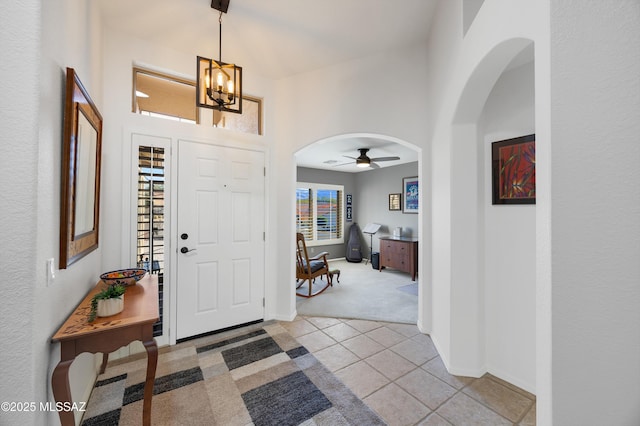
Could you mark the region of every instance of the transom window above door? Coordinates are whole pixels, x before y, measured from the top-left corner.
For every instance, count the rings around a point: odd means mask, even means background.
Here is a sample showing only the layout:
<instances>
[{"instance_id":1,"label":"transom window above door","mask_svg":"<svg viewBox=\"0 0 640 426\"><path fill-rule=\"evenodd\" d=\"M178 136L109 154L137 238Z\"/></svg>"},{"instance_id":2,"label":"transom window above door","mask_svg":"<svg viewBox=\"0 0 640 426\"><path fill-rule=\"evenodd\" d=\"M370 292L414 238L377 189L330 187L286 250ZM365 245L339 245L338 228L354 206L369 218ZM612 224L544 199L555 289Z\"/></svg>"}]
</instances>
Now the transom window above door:
<instances>
[{"instance_id":1,"label":"transom window above door","mask_svg":"<svg viewBox=\"0 0 640 426\"><path fill-rule=\"evenodd\" d=\"M174 76L134 66L133 74L132 112L148 116L196 124L208 124L213 126L250 134L262 135L262 99L251 96L243 96L242 114L228 113L214 110L211 118L211 113L202 114L196 106L196 91L195 82Z\"/></svg>"}]
</instances>

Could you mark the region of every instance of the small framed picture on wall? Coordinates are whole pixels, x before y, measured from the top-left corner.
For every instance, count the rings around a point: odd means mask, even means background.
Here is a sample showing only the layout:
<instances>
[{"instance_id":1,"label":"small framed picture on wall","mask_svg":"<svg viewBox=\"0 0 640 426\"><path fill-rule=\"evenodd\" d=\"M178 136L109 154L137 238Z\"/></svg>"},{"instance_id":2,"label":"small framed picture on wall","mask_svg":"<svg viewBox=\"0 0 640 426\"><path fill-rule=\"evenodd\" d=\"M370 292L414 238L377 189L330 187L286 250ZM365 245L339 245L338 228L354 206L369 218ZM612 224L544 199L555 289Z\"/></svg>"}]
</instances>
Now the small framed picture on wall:
<instances>
[{"instance_id":1,"label":"small framed picture on wall","mask_svg":"<svg viewBox=\"0 0 640 426\"><path fill-rule=\"evenodd\" d=\"M400 211L401 209L401 193L392 193L394 194L389 194L389 210L392 211Z\"/></svg>"},{"instance_id":2,"label":"small framed picture on wall","mask_svg":"<svg viewBox=\"0 0 640 426\"><path fill-rule=\"evenodd\" d=\"M524 136L492 143L492 204L536 204L535 145L535 134Z\"/></svg>"},{"instance_id":3,"label":"small framed picture on wall","mask_svg":"<svg viewBox=\"0 0 640 426\"><path fill-rule=\"evenodd\" d=\"M403 178L403 190L404 196L403 209L403 213L418 213L419 207L419 184L418 177L416 176L414 177L407 177Z\"/></svg>"}]
</instances>

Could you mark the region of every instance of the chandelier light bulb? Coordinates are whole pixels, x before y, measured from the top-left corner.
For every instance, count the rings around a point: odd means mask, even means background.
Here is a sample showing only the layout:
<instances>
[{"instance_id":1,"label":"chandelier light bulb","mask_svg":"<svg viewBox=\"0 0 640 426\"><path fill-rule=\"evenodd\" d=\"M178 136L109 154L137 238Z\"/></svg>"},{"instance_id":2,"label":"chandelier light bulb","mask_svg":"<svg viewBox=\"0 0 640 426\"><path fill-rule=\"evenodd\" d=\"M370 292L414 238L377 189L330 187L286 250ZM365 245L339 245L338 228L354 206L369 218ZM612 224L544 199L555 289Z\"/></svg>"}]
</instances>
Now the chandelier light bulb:
<instances>
[{"instance_id":1,"label":"chandelier light bulb","mask_svg":"<svg viewBox=\"0 0 640 426\"><path fill-rule=\"evenodd\" d=\"M218 92L221 92L223 87L224 79L222 72L220 70L217 75L217 88Z\"/></svg>"}]
</instances>

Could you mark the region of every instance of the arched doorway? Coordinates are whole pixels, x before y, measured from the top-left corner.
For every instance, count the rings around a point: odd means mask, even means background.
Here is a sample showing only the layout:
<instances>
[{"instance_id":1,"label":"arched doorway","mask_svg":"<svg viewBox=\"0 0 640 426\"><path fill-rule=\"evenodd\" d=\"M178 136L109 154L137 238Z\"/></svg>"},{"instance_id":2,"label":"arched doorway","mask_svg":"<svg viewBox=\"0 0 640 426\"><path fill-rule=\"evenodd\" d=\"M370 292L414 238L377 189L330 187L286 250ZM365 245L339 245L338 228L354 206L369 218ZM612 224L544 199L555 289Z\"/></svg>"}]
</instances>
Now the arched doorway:
<instances>
[{"instance_id":1,"label":"arched doorway","mask_svg":"<svg viewBox=\"0 0 640 426\"><path fill-rule=\"evenodd\" d=\"M447 359L449 371L454 374L479 376L488 371L528 390L535 390L535 206L501 209L491 205L491 142L535 132L533 72L533 41L522 38L513 38L494 45L473 67L464 81L447 129L441 128L434 142L434 185L444 186L448 197L447 202L436 207L434 213L434 247L440 244L449 250L433 251L434 285L434 322L438 323L437 337L440 353ZM503 273L510 269L500 262L512 262L517 254L521 250L520 275ZM507 244L514 229L525 232L519 235L512 235L514 243ZM518 116L524 110L526 116Z\"/></svg>"},{"instance_id":2,"label":"arched doorway","mask_svg":"<svg viewBox=\"0 0 640 426\"><path fill-rule=\"evenodd\" d=\"M307 145L296 152L297 180L305 182L322 180L326 184L339 184L346 181L345 193L349 195L351 217L345 219L345 232L346 238L350 226L357 222L361 230L368 223L377 223L383 226L374 236L368 235L362 240L364 261L356 267L361 271L371 273L372 269L367 263L370 253L379 251L379 236L392 234L395 228L402 227L404 236L410 236L422 243L421 212L413 214L389 210L389 193L402 193L402 178L412 176L419 179L421 174L422 150L411 143L391 136L368 133L351 133L324 138ZM339 315L341 299L332 300L331 290L316 298L298 301L298 310L306 315L310 313L318 315L324 312L329 316L336 316L397 322L419 323L423 314L419 300L423 279L419 274L413 288L400 289L406 293L392 293L386 298L381 294L371 293L358 304L352 299L344 304L346 310L344 315ZM386 159L377 163L378 167L360 173L353 163L361 148L368 148L370 157ZM344 257L345 240L342 246L320 246L319 250L328 251L336 258ZM390 280L395 276L375 271L377 275L368 275L371 280ZM334 293L341 291L347 292L343 286L332 289ZM349 268L354 274L353 266L342 261L342 265ZM402 274L407 281L411 284L411 275ZM400 156L399 160L386 160ZM384 291L395 292L385 287ZM391 300L397 300L395 307Z\"/></svg>"}]
</instances>

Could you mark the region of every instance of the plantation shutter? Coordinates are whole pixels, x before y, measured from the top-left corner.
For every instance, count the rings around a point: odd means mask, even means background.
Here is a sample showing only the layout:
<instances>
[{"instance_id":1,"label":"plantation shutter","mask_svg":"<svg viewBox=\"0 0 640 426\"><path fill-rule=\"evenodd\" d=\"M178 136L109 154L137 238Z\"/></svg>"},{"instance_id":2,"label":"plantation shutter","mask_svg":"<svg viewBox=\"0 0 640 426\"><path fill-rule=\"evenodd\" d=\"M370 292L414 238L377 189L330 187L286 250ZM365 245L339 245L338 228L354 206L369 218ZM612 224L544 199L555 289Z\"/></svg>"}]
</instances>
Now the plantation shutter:
<instances>
[{"instance_id":1,"label":"plantation shutter","mask_svg":"<svg viewBox=\"0 0 640 426\"><path fill-rule=\"evenodd\" d=\"M296 231L302 233L306 240L313 240L313 191L309 188L296 188Z\"/></svg>"},{"instance_id":2,"label":"plantation shutter","mask_svg":"<svg viewBox=\"0 0 640 426\"><path fill-rule=\"evenodd\" d=\"M165 156L163 148L144 146L140 146L138 151L137 214L137 266L145 269L150 273L158 274L159 290L160 319L154 326L154 336L162 335L163 312L162 308L163 300L164 247L164 208L165 204L164 189L165 182L164 165Z\"/></svg>"}]
</instances>

